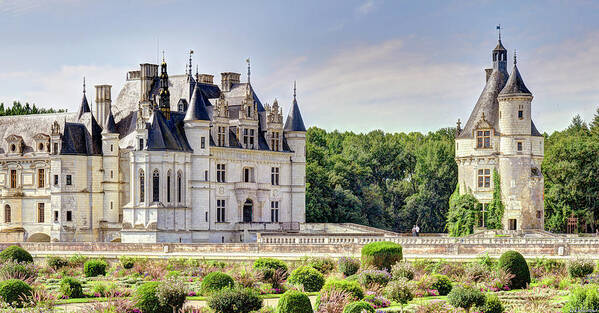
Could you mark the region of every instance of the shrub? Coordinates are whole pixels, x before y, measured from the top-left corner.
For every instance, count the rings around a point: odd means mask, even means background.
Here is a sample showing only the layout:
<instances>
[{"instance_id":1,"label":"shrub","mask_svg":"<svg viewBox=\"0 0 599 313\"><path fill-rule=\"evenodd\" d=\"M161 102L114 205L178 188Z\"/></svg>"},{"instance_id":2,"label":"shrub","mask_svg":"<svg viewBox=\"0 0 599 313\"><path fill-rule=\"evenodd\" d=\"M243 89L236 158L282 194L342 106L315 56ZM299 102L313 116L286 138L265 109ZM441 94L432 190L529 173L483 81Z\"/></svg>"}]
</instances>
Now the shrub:
<instances>
[{"instance_id":1,"label":"shrub","mask_svg":"<svg viewBox=\"0 0 599 313\"><path fill-rule=\"evenodd\" d=\"M299 285L303 286L304 290L308 292L316 292L320 291L323 286L325 282L324 276L320 272L313 268L309 266L302 266L295 269L288 278L288 282L292 284Z\"/></svg>"},{"instance_id":2,"label":"shrub","mask_svg":"<svg viewBox=\"0 0 599 313\"><path fill-rule=\"evenodd\" d=\"M356 258L348 257L341 257L338 261L338 270L346 277L356 274L357 272L360 268L360 260Z\"/></svg>"},{"instance_id":3,"label":"shrub","mask_svg":"<svg viewBox=\"0 0 599 313\"><path fill-rule=\"evenodd\" d=\"M286 263L278 259L272 258L259 258L254 261L253 267L256 269L270 269L277 270L281 269L285 271L288 271L288 267L287 267Z\"/></svg>"},{"instance_id":4,"label":"shrub","mask_svg":"<svg viewBox=\"0 0 599 313\"><path fill-rule=\"evenodd\" d=\"M61 280L60 285L60 293L61 293L63 297L72 298L83 298L84 296L81 282L75 278L71 277L66 277Z\"/></svg>"},{"instance_id":5,"label":"shrub","mask_svg":"<svg viewBox=\"0 0 599 313\"><path fill-rule=\"evenodd\" d=\"M162 282L154 281L145 283L137 288L135 298L138 307L142 312L147 313L172 313L172 309L166 305L162 304L159 300L157 294L158 289Z\"/></svg>"},{"instance_id":6,"label":"shrub","mask_svg":"<svg viewBox=\"0 0 599 313\"><path fill-rule=\"evenodd\" d=\"M568 265L568 273L571 278L583 278L588 275L592 274L595 268L595 264L590 260L580 259L575 259L577 260L570 261Z\"/></svg>"},{"instance_id":7,"label":"shrub","mask_svg":"<svg viewBox=\"0 0 599 313\"><path fill-rule=\"evenodd\" d=\"M7 261L12 260L19 263L24 262L28 263L29 262L33 262L33 258L29 252L28 252L24 249L18 246L14 245L13 245L6 248L0 252L0 261Z\"/></svg>"},{"instance_id":8,"label":"shrub","mask_svg":"<svg viewBox=\"0 0 599 313\"><path fill-rule=\"evenodd\" d=\"M288 275L288 268L285 262L274 258L259 258L254 261L253 268L257 270L261 273L263 282L271 283L274 287L280 287L281 280L287 279Z\"/></svg>"},{"instance_id":9,"label":"shrub","mask_svg":"<svg viewBox=\"0 0 599 313\"><path fill-rule=\"evenodd\" d=\"M208 301L208 306L217 313L247 313L260 310L263 304L263 300L256 291L250 288L234 288L236 289L225 288L211 295Z\"/></svg>"},{"instance_id":10,"label":"shrub","mask_svg":"<svg viewBox=\"0 0 599 313\"><path fill-rule=\"evenodd\" d=\"M316 257L310 259L308 265L314 268L320 272L324 275L326 275L333 271L335 268L335 262L332 258L328 257Z\"/></svg>"},{"instance_id":11,"label":"shrub","mask_svg":"<svg viewBox=\"0 0 599 313\"><path fill-rule=\"evenodd\" d=\"M564 307L562 312L566 313L573 312L595 312L599 311L599 296L596 287L588 287L584 288L580 287L573 290L570 294L568 301Z\"/></svg>"},{"instance_id":12,"label":"shrub","mask_svg":"<svg viewBox=\"0 0 599 313\"><path fill-rule=\"evenodd\" d=\"M11 279L0 282L0 299L5 302L10 304L16 307L22 307L24 303L27 299L31 297L32 293L32 288L26 283L20 280L16 279Z\"/></svg>"},{"instance_id":13,"label":"shrub","mask_svg":"<svg viewBox=\"0 0 599 313\"><path fill-rule=\"evenodd\" d=\"M446 301L433 300L419 306L415 312L416 313L456 313L456 309L455 309L445 302Z\"/></svg>"},{"instance_id":14,"label":"shrub","mask_svg":"<svg viewBox=\"0 0 599 313\"><path fill-rule=\"evenodd\" d=\"M509 287L512 289L518 289L525 288L531 281L530 277L530 273L527 262L521 254L515 251L507 251L500 256L499 263L499 267L515 276L511 279Z\"/></svg>"},{"instance_id":15,"label":"shrub","mask_svg":"<svg viewBox=\"0 0 599 313\"><path fill-rule=\"evenodd\" d=\"M279 300L277 307L277 313L313 313L312 306L309 297L305 294L301 292L294 290L289 290L283 294Z\"/></svg>"},{"instance_id":16,"label":"shrub","mask_svg":"<svg viewBox=\"0 0 599 313\"><path fill-rule=\"evenodd\" d=\"M120 263L124 269L132 269L135 264L135 259L132 257L125 256L121 256L119 259Z\"/></svg>"},{"instance_id":17,"label":"shrub","mask_svg":"<svg viewBox=\"0 0 599 313\"><path fill-rule=\"evenodd\" d=\"M363 300L367 302L372 305L375 309L388 307L391 305L391 301L382 296L378 296L375 294L371 292L371 293L365 296Z\"/></svg>"},{"instance_id":18,"label":"shrub","mask_svg":"<svg viewBox=\"0 0 599 313\"><path fill-rule=\"evenodd\" d=\"M321 300L321 296L323 292L329 292L334 290L338 291L343 292L349 295L350 301L354 301L361 300L364 296L364 292L362 288L358 282L354 281L332 279L327 281L320 291L320 294L316 297L315 307L318 309L320 306Z\"/></svg>"},{"instance_id":19,"label":"shrub","mask_svg":"<svg viewBox=\"0 0 599 313\"><path fill-rule=\"evenodd\" d=\"M491 294L486 296L485 302L483 306L479 310L483 313L504 313L504 308L500 300L497 295L493 294Z\"/></svg>"},{"instance_id":20,"label":"shrub","mask_svg":"<svg viewBox=\"0 0 599 313\"><path fill-rule=\"evenodd\" d=\"M469 313L471 307L476 306L480 306L484 305L485 301L485 295L480 291L471 287L460 287L453 288L451 292L447 295L448 302L453 306L457 308L461 308L465 309L467 313Z\"/></svg>"},{"instance_id":21,"label":"shrub","mask_svg":"<svg viewBox=\"0 0 599 313\"><path fill-rule=\"evenodd\" d=\"M405 262L399 262L395 264L394 264L391 269L391 274L393 279L404 278L411 280L413 279L415 274L415 270L414 266L409 263Z\"/></svg>"},{"instance_id":22,"label":"shrub","mask_svg":"<svg viewBox=\"0 0 599 313\"><path fill-rule=\"evenodd\" d=\"M375 313L375 309L367 302L363 301L358 301L350 303L344 307L343 313Z\"/></svg>"},{"instance_id":23,"label":"shrub","mask_svg":"<svg viewBox=\"0 0 599 313\"><path fill-rule=\"evenodd\" d=\"M390 270L392 265L402 260L402 249L401 245L391 242L387 242L376 242L368 244L363 247L361 251L361 257L363 265L371 265L376 267L382 269Z\"/></svg>"},{"instance_id":24,"label":"shrub","mask_svg":"<svg viewBox=\"0 0 599 313\"><path fill-rule=\"evenodd\" d=\"M390 282L386 287L384 291L385 295L392 300L399 303L403 306L413 299L412 289L409 282L406 278L400 278Z\"/></svg>"},{"instance_id":25,"label":"shrub","mask_svg":"<svg viewBox=\"0 0 599 313\"><path fill-rule=\"evenodd\" d=\"M473 262L469 264L468 264L465 269L465 276L467 280L467 281L474 282L480 282L484 280L488 275L490 269L484 265L478 262Z\"/></svg>"},{"instance_id":26,"label":"shrub","mask_svg":"<svg viewBox=\"0 0 599 313\"><path fill-rule=\"evenodd\" d=\"M432 285L432 288L438 291L439 295L444 296L449 294L449 293L452 289L452 285L451 281L447 276L443 275L433 275L434 281Z\"/></svg>"},{"instance_id":27,"label":"shrub","mask_svg":"<svg viewBox=\"0 0 599 313\"><path fill-rule=\"evenodd\" d=\"M377 284L383 286L385 286L391 279L391 275L387 271L383 270L366 270L358 273L358 280L362 286L368 286L373 284Z\"/></svg>"},{"instance_id":28,"label":"shrub","mask_svg":"<svg viewBox=\"0 0 599 313\"><path fill-rule=\"evenodd\" d=\"M65 258L56 256L49 256L47 259L47 263L48 267L53 268L51 269L57 270L68 265L68 261Z\"/></svg>"},{"instance_id":29,"label":"shrub","mask_svg":"<svg viewBox=\"0 0 599 313\"><path fill-rule=\"evenodd\" d=\"M176 279L167 279L158 286L156 290L156 296L161 305L171 308L171 312L179 312L182 308L187 296L187 291L184 282L180 280Z\"/></svg>"},{"instance_id":30,"label":"shrub","mask_svg":"<svg viewBox=\"0 0 599 313\"><path fill-rule=\"evenodd\" d=\"M71 266L79 266L84 264L88 259L89 258L80 254L76 253L70 257L68 261Z\"/></svg>"},{"instance_id":31,"label":"shrub","mask_svg":"<svg viewBox=\"0 0 599 313\"><path fill-rule=\"evenodd\" d=\"M84 272L86 277L94 277L102 275L103 277L106 273L106 269L108 266L107 262L103 260L99 260L95 259L97 260L90 260L84 263Z\"/></svg>"},{"instance_id":32,"label":"shrub","mask_svg":"<svg viewBox=\"0 0 599 313\"><path fill-rule=\"evenodd\" d=\"M108 284L100 282L96 282L92 287L92 293L97 296L106 297L110 295L110 291L116 289L116 285L112 284L109 286Z\"/></svg>"},{"instance_id":33,"label":"shrub","mask_svg":"<svg viewBox=\"0 0 599 313\"><path fill-rule=\"evenodd\" d=\"M0 281L11 279L18 279L30 284L34 282L38 275L38 271L36 266L32 263L20 263L10 260L0 264Z\"/></svg>"},{"instance_id":34,"label":"shrub","mask_svg":"<svg viewBox=\"0 0 599 313\"><path fill-rule=\"evenodd\" d=\"M344 291L336 290L330 290L328 291L322 291L319 295L315 307L318 313L342 313L345 306L350 302L355 301L353 297L348 293Z\"/></svg>"},{"instance_id":35,"label":"shrub","mask_svg":"<svg viewBox=\"0 0 599 313\"><path fill-rule=\"evenodd\" d=\"M234 285L234 280L228 275L222 272L215 271L217 272L212 272L205 276L201 284L201 294L207 295L213 292L218 291L224 288L232 288Z\"/></svg>"}]
</instances>

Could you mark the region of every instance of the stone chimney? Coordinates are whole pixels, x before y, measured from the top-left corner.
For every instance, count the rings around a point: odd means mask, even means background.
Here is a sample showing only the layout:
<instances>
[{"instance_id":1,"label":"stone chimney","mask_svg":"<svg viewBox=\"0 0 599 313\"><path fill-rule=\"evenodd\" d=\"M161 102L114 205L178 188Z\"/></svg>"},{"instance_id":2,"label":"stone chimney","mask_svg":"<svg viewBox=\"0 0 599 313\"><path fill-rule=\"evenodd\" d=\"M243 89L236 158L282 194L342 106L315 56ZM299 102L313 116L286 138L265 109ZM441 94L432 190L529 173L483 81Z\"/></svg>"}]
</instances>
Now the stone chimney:
<instances>
[{"instance_id":1,"label":"stone chimney","mask_svg":"<svg viewBox=\"0 0 599 313\"><path fill-rule=\"evenodd\" d=\"M197 78L198 83L213 84L213 81L214 75L206 74L199 74Z\"/></svg>"},{"instance_id":2,"label":"stone chimney","mask_svg":"<svg viewBox=\"0 0 599 313\"><path fill-rule=\"evenodd\" d=\"M103 126L105 123L109 113L111 109L111 85L96 85L96 94L95 105L92 113L95 117L98 123Z\"/></svg>"},{"instance_id":3,"label":"stone chimney","mask_svg":"<svg viewBox=\"0 0 599 313\"><path fill-rule=\"evenodd\" d=\"M231 89L232 84L239 83L240 81L240 73L226 72L222 73L221 74L221 90L224 91L230 91Z\"/></svg>"},{"instance_id":4,"label":"stone chimney","mask_svg":"<svg viewBox=\"0 0 599 313\"><path fill-rule=\"evenodd\" d=\"M140 65L140 76L141 84L140 101L142 102L150 100L150 94L152 85L154 78L158 77L158 64L153 64L145 63Z\"/></svg>"}]
</instances>

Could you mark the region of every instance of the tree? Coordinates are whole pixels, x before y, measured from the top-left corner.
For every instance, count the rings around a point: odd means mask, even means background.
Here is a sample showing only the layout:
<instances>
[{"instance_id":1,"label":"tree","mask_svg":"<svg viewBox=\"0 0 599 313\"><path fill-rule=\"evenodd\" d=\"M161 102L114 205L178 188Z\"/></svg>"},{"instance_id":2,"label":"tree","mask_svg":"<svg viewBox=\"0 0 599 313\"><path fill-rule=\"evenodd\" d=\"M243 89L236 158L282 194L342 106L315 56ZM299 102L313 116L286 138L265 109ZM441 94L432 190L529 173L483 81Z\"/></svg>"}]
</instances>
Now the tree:
<instances>
[{"instance_id":1,"label":"tree","mask_svg":"<svg viewBox=\"0 0 599 313\"><path fill-rule=\"evenodd\" d=\"M447 218L447 225L446 227L450 236L457 237L472 234L477 223L481 205L471 193L460 194L459 185L456 188L449 201L449 210Z\"/></svg>"},{"instance_id":2,"label":"tree","mask_svg":"<svg viewBox=\"0 0 599 313\"><path fill-rule=\"evenodd\" d=\"M500 177L498 172L495 168L493 171L493 182L494 186L493 195L492 199L488 207L488 211L487 216L484 217L486 222L486 227L490 229L503 229L502 221L504 210L504 206L501 197L501 190Z\"/></svg>"}]
</instances>

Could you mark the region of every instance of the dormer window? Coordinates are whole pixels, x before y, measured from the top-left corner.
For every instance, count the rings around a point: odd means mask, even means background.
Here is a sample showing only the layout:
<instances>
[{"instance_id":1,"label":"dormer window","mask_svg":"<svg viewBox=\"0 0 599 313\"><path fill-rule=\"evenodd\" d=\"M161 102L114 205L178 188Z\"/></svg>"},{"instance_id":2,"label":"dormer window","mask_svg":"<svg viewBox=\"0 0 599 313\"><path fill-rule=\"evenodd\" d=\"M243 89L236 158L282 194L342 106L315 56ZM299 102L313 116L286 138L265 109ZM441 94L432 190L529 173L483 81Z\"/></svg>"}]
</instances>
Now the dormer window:
<instances>
[{"instance_id":1,"label":"dormer window","mask_svg":"<svg viewBox=\"0 0 599 313\"><path fill-rule=\"evenodd\" d=\"M45 147L49 147L50 140L50 136L47 135L42 133L37 133L33 138L35 142L34 146L37 150L37 152L50 152L48 151L50 150Z\"/></svg>"},{"instance_id":2,"label":"dormer window","mask_svg":"<svg viewBox=\"0 0 599 313\"><path fill-rule=\"evenodd\" d=\"M6 139L8 146L9 153L14 154L18 154L22 153L23 142L23 138L21 136L15 135L14 134L9 136Z\"/></svg>"},{"instance_id":3,"label":"dormer window","mask_svg":"<svg viewBox=\"0 0 599 313\"><path fill-rule=\"evenodd\" d=\"M477 148L483 148L483 149L487 148L491 148L491 130L478 130L476 133L477 144Z\"/></svg>"}]
</instances>

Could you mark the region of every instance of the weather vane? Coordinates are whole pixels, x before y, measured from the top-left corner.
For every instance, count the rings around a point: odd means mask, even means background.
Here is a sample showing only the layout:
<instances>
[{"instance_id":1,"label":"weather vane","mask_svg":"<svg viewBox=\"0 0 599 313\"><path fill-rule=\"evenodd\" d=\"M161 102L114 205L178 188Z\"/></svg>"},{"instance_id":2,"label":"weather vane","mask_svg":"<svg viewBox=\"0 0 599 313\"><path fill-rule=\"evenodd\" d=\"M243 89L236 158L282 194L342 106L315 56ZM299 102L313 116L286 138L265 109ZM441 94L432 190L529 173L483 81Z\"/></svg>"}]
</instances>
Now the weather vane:
<instances>
[{"instance_id":1,"label":"weather vane","mask_svg":"<svg viewBox=\"0 0 599 313\"><path fill-rule=\"evenodd\" d=\"M498 31L498 36L500 42L501 40L501 28L502 30L501 24L498 24L496 28Z\"/></svg>"}]
</instances>

